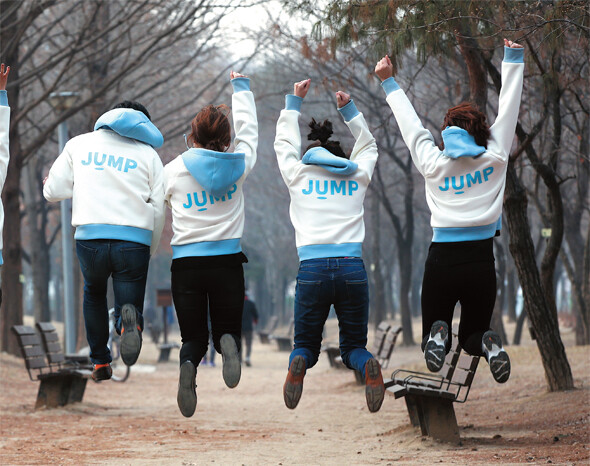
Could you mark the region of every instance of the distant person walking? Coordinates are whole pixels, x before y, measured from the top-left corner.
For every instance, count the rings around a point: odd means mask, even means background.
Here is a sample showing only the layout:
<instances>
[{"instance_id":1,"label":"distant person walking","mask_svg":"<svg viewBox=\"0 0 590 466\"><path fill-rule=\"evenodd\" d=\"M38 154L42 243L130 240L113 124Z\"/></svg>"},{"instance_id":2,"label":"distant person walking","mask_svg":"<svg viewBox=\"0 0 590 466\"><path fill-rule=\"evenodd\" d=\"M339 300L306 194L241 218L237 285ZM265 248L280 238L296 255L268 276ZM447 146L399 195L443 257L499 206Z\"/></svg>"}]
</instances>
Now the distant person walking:
<instances>
[{"instance_id":1,"label":"distant person walking","mask_svg":"<svg viewBox=\"0 0 590 466\"><path fill-rule=\"evenodd\" d=\"M258 126L254 98L248 77L232 71L230 77L234 92L232 98L233 119L235 132L235 152L227 152L231 143L230 109L226 105L204 107L192 121L187 150L165 166L165 199L172 212L172 291L182 339L180 354L180 373L177 400L180 411L186 417L192 416L196 408L196 368L206 354L209 340L207 318L209 309L214 347L223 359L223 378L228 387L233 388L239 383L241 372L239 356L244 289L243 263L248 261L240 246L244 225L244 205L243 184L255 164L258 139Z\"/></svg>"},{"instance_id":2,"label":"distant person walking","mask_svg":"<svg viewBox=\"0 0 590 466\"><path fill-rule=\"evenodd\" d=\"M348 368L360 371L367 381L365 390L367 406L372 413L378 411L383 401L385 391L379 363L366 348L368 331L369 297L367 275L362 258L364 199L378 157L377 146L364 118L348 95L341 91L336 92L338 110L356 141L349 159L338 142L331 140L332 124L327 120L321 124L312 119L308 139L313 141L302 156L299 123L301 105L310 87L310 79L294 83L294 95L287 95L285 109L280 112L274 145L281 174L290 194L290 216L295 230L297 247L300 263L295 294L294 321L294 347L289 360L289 369L283 389L284 400L287 407L294 410L300 400L305 372L316 364L319 358L323 327L333 304L340 327L340 350L343 362Z\"/></svg>"},{"instance_id":3,"label":"distant person walking","mask_svg":"<svg viewBox=\"0 0 590 466\"><path fill-rule=\"evenodd\" d=\"M451 345L450 327L456 302L461 302L461 317L458 336L461 347L471 355L485 357L495 380L501 383L508 381L510 373L510 361L498 334L489 328L496 297L496 279L493 250L493 237L499 233L508 161L517 122L523 84L524 52L521 45L504 39L504 58L502 65L502 86L499 98L498 116L490 128L485 115L468 102L448 109L442 125L442 148L436 146L432 134L424 128L410 101L393 78L393 65L387 56L377 63L375 70L387 95L387 99L415 165L425 180L426 199L431 211L431 223L434 233L425 266L421 295L423 328L422 348L428 368L435 373L440 370Z\"/></svg>"},{"instance_id":4,"label":"distant person walking","mask_svg":"<svg viewBox=\"0 0 590 466\"><path fill-rule=\"evenodd\" d=\"M248 293L245 293L244 300L244 304L242 318L242 344L241 355L244 359L246 366L251 366L251 355L253 336L253 326L257 324L259 317L255 303L249 297Z\"/></svg>"},{"instance_id":5,"label":"distant person walking","mask_svg":"<svg viewBox=\"0 0 590 466\"><path fill-rule=\"evenodd\" d=\"M48 201L54 202L72 198L72 224L75 228L76 249L84 280L84 293L83 310L91 360L95 366L92 376L97 381L111 378L111 355L107 345L109 334L109 320L107 302L107 279L112 276L115 299L115 327L121 338L121 356L125 364L132 365L137 361L142 345L143 317L142 313L150 255L157 249L164 223L163 165L155 149L163 144L163 137L151 120L147 108L136 102L125 101L117 105L98 119L92 132L72 138L55 161L44 183L43 194ZM69 234L64 224L62 234Z\"/></svg>"},{"instance_id":6,"label":"distant person walking","mask_svg":"<svg viewBox=\"0 0 590 466\"><path fill-rule=\"evenodd\" d=\"M10 67L5 67L4 62L0 66L0 195L6 179L9 160L9 140L10 118L10 106L9 108L6 88ZM3 235L4 213L3 205L0 198L0 269L3 264L2 252L3 242ZM1 275L0 276L0 306L2 302Z\"/></svg>"}]
</instances>

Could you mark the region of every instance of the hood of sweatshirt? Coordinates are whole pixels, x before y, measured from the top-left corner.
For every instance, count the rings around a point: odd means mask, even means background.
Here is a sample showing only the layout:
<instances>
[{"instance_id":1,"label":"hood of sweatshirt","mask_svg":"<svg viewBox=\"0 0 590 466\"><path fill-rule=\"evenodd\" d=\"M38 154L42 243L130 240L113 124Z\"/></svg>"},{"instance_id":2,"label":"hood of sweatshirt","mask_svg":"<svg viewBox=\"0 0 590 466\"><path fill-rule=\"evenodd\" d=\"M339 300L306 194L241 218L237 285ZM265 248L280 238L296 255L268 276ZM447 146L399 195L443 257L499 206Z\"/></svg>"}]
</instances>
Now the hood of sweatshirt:
<instances>
[{"instance_id":1,"label":"hood of sweatshirt","mask_svg":"<svg viewBox=\"0 0 590 466\"><path fill-rule=\"evenodd\" d=\"M158 129L147 117L143 112L131 109L123 108L117 108L109 111L103 114L97 121L94 127L95 131L102 128L110 129L122 136L136 140L150 145L155 148L162 147L164 140L162 134Z\"/></svg>"},{"instance_id":2,"label":"hood of sweatshirt","mask_svg":"<svg viewBox=\"0 0 590 466\"><path fill-rule=\"evenodd\" d=\"M477 144L473 136L463 129L455 126L451 126L446 128L441 132L444 144L444 155L454 159L462 157L475 157L485 152L486 148Z\"/></svg>"},{"instance_id":3,"label":"hood of sweatshirt","mask_svg":"<svg viewBox=\"0 0 590 466\"><path fill-rule=\"evenodd\" d=\"M182 159L188 171L200 185L204 187L207 192L218 198L226 195L231 187L243 174L245 170L245 153L230 153L220 152L199 148L192 148L182 153Z\"/></svg>"},{"instance_id":4,"label":"hood of sweatshirt","mask_svg":"<svg viewBox=\"0 0 590 466\"><path fill-rule=\"evenodd\" d=\"M344 158L334 155L326 149L322 147L314 147L305 152L301 162L307 165L317 165L330 172L340 175L349 175L357 171L358 166L356 163Z\"/></svg>"}]
</instances>

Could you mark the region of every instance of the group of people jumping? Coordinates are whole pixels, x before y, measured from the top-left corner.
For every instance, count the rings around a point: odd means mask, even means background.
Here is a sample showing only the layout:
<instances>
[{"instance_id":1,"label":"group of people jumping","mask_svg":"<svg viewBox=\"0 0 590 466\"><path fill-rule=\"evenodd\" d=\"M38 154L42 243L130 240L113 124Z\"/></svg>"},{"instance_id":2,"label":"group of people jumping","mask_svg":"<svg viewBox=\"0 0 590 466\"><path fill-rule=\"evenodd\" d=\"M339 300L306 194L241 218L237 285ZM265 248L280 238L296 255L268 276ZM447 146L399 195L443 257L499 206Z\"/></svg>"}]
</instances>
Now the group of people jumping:
<instances>
[{"instance_id":1,"label":"group of people jumping","mask_svg":"<svg viewBox=\"0 0 590 466\"><path fill-rule=\"evenodd\" d=\"M248 76L231 71L232 105L205 106L192 120L185 151L164 167L156 150L164 140L143 104L124 101L98 118L93 131L70 139L44 179L43 195L50 203L71 197L77 254L84 279L83 310L95 381L111 378L108 332L107 279L112 276L117 332L121 334L121 357L128 366L135 363L142 347L142 311L149 260L159 244L167 205L172 215L172 241L171 288L182 340L177 401L182 415L192 417L197 406L196 381L197 367L207 352L210 332L215 350L222 355L224 383L231 388L238 386L241 374L240 352L245 289L243 266L247 261L240 244L244 226L244 181L257 163L258 127L255 101ZM438 147L430 131L424 128L408 97L393 78L393 66L387 55L374 67L416 168L424 178L433 233L422 284L423 351L428 369L439 372L451 345L450 327L456 302L462 304L458 336L461 347L471 355L486 357L495 381L506 382L510 373L510 361L498 334L489 328L497 290L492 240L500 231L506 169L517 121L523 81L523 47L505 39L498 116L490 128L483 113L468 102L449 109L442 124L442 143ZM293 410L301 398L305 373L318 362L323 328L332 305L338 318L341 359L346 366L364 374L366 402L370 413L380 410L385 391L379 363L367 349L369 298L367 275L362 258L364 200L378 157L378 145L362 115L347 92L336 91L337 109L356 141L350 154L332 138L332 122L311 120L307 147L302 150L299 117L312 80L296 82L278 119L274 146L280 172L290 194L290 212L300 263L296 284L294 314L294 344L283 389L285 405ZM0 72L0 175L4 181L8 156L8 116L5 87L8 70ZM228 152L231 145L230 112L235 133L232 152Z\"/></svg>"}]
</instances>

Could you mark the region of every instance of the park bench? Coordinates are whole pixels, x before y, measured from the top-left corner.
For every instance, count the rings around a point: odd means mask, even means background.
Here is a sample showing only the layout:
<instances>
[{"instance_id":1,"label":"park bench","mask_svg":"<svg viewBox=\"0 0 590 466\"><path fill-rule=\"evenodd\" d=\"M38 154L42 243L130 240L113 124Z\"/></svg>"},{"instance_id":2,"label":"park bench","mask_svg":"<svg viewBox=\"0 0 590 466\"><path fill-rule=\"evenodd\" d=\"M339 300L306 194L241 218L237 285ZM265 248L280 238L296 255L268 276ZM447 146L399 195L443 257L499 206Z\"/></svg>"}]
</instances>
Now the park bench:
<instances>
[{"instance_id":1,"label":"park bench","mask_svg":"<svg viewBox=\"0 0 590 466\"><path fill-rule=\"evenodd\" d=\"M293 347L294 320L292 318L291 320L286 334L271 334L269 337L270 340L275 340L277 343L279 351L292 351Z\"/></svg>"},{"instance_id":2,"label":"park bench","mask_svg":"<svg viewBox=\"0 0 590 466\"><path fill-rule=\"evenodd\" d=\"M447 355L442 369L437 373L426 373L399 369L393 372L391 379L384 381L387 390L394 395L396 400L404 396L411 424L415 427L420 427L422 435L431 437L440 441L459 443L460 436L453 403L464 403L467 399L478 364L479 358L462 352L457 336L453 334L453 340L451 349Z\"/></svg>"},{"instance_id":3,"label":"park bench","mask_svg":"<svg viewBox=\"0 0 590 466\"><path fill-rule=\"evenodd\" d=\"M91 376L91 370L78 366L67 367L65 356L61 352L61 348L57 351L52 351L52 356L48 356L43 346L41 338L32 327L23 325L15 325L10 329L16 337L24 359L29 376L32 381L39 379L40 383L35 408L45 407L49 408L66 405L70 403L82 401L87 381ZM58 348L54 344L52 348Z\"/></svg>"},{"instance_id":4,"label":"park bench","mask_svg":"<svg viewBox=\"0 0 590 466\"><path fill-rule=\"evenodd\" d=\"M69 354L64 354L61 347L57 330L53 324L49 322L37 322L36 328L41 338L42 345L46 355L48 364L51 369L56 369L69 368L73 367L79 369L92 370L92 364L88 355Z\"/></svg>"},{"instance_id":5,"label":"park bench","mask_svg":"<svg viewBox=\"0 0 590 466\"><path fill-rule=\"evenodd\" d=\"M265 328L257 332L259 336L261 344L270 344L269 337L271 333L275 329L278 322L278 316L275 315L270 317L266 324Z\"/></svg>"}]
</instances>

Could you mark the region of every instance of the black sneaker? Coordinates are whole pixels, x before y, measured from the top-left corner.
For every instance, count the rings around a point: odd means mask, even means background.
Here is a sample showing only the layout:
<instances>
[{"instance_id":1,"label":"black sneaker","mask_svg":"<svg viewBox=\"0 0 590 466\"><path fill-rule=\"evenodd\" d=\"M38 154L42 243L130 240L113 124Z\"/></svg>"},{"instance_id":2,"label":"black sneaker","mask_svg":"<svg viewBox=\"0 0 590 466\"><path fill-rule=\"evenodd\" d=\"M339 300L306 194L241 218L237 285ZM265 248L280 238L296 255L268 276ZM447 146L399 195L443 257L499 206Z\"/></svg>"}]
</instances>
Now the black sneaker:
<instances>
[{"instance_id":1,"label":"black sneaker","mask_svg":"<svg viewBox=\"0 0 590 466\"><path fill-rule=\"evenodd\" d=\"M121 331L121 349L120 351L123 362L128 366L134 365L138 358L142 344L142 338L141 331L137 322L137 312L135 306L131 304L126 304L122 306L121 315L122 320Z\"/></svg>"},{"instance_id":2,"label":"black sneaker","mask_svg":"<svg viewBox=\"0 0 590 466\"><path fill-rule=\"evenodd\" d=\"M303 381L305 374L306 363L304 358L300 355L294 357L290 365L288 373L283 388L284 401L286 406L290 409L295 409L302 395Z\"/></svg>"},{"instance_id":3,"label":"black sneaker","mask_svg":"<svg viewBox=\"0 0 590 466\"><path fill-rule=\"evenodd\" d=\"M504 383L509 379L511 368L509 356L503 348L500 336L495 332L490 330L485 332L482 338L482 348L485 357L489 364L490 370L497 383Z\"/></svg>"},{"instance_id":4,"label":"black sneaker","mask_svg":"<svg viewBox=\"0 0 590 466\"><path fill-rule=\"evenodd\" d=\"M233 388L238 385L241 375L241 365L237 347L235 340L230 334L223 334L220 340L220 346L223 363L223 367L222 372L224 381L229 388Z\"/></svg>"},{"instance_id":5,"label":"black sneaker","mask_svg":"<svg viewBox=\"0 0 590 466\"><path fill-rule=\"evenodd\" d=\"M196 384L196 368L192 362L193 361L185 361L180 367L180 372L178 388L177 401L178 406L183 416L190 417L194 414L197 405Z\"/></svg>"},{"instance_id":6,"label":"black sneaker","mask_svg":"<svg viewBox=\"0 0 590 466\"><path fill-rule=\"evenodd\" d=\"M372 358L367 361L365 366L366 398L367 405L370 412L378 412L384 400L385 389L380 365L376 359Z\"/></svg>"},{"instance_id":7,"label":"black sneaker","mask_svg":"<svg viewBox=\"0 0 590 466\"><path fill-rule=\"evenodd\" d=\"M92 379L97 382L99 381L111 379L112 375L112 369L109 363L103 364L95 364L93 367L93 371L91 375Z\"/></svg>"},{"instance_id":8,"label":"black sneaker","mask_svg":"<svg viewBox=\"0 0 590 466\"><path fill-rule=\"evenodd\" d=\"M429 340L427 342L425 346L424 353L427 367L432 372L439 372L443 366L446 355L446 350L448 343L448 326L446 322L439 320L433 323L430 332Z\"/></svg>"}]
</instances>

